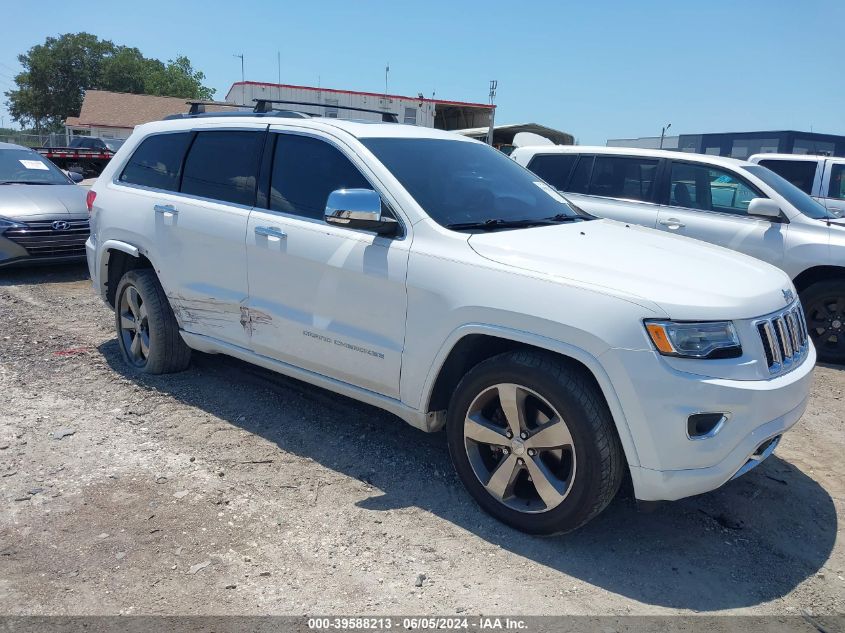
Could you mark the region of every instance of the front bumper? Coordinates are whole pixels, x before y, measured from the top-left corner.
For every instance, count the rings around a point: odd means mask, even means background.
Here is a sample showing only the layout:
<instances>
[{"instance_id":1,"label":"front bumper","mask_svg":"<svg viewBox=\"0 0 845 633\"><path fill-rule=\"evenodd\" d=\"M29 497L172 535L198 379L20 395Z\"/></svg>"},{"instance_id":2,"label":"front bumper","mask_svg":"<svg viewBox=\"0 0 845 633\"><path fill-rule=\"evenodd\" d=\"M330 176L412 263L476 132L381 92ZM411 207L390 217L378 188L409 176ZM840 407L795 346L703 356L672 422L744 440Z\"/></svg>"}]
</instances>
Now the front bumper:
<instances>
[{"instance_id":1,"label":"front bumper","mask_svg":"<svg viewBox=\"0 0 845 633\"><path fill-rule=\"evenodd\" d=\"M789 430L800 418L807 406L816 354L812 345L803 363L788 373L768 380L733 380L708 378L675 370L656 353L648 351L615 350L602 359L608 367L628 424L637 456L628 456L636 497L643 500L673 500L713 490L757 465L775 449L765 443ZM730 416L718 433L709 438L691 439L687 436L687 419L691 414L705 412L724 412Z\"/></svg>"}]
</instances>

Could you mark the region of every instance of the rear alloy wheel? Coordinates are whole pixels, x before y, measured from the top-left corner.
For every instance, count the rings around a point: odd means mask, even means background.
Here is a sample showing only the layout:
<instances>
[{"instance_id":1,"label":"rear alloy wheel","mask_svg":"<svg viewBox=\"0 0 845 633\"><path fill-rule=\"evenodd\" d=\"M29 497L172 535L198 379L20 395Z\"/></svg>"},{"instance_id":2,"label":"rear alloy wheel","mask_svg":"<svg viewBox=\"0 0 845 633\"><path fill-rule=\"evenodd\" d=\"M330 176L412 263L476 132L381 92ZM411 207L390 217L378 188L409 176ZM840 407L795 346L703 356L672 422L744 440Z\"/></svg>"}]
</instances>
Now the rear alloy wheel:
<instances>
[{"instance_id":1,"label":"rear alloy wheel","mask_svg":"<svg viewBox=\"0 0 845 633\"><path fill-rule=\"evenodd\" d=\"M121 297L120 303L118 308L119 312L121 343L131 364L139 368L145 366L150 352L149 319L146 304L135 286L127 286Z\"/></svg>"},{"instance_id":2,"label":"rear alloy wheel","mask_svg":"<svg viewBox=\"0 0 845 633\"><path fill-rule=\"evenodd\" d=\"M584 524L606 507L618 491L624 467L624 458L612 418L600 391L591 376L583 368L554 355L530 350L502 354L481 363L467 373L454 392L447 413L447 433L450 453L459 477L482 508L498 519L522 531L537 534L551 534L570 531Z\"/></svg>"},{"instance_id":3,"label":"rear alloy wheel","mask_svg":"<svg viewBox=\"0 0 845 633\"><path fill-rule=\"evenodd\" d=\"M815 283L801 293L801 299L804 309L808 331L816 348L819 360L832 363L845 364L845 282L838 280L832 280Z\"/></svg>"},{"instance_id":4,"label":"rear alloy wheel","mask_svg":"<svg viewBox=\"0 0 845 633\"><path fill-rule=\"evenodd\" d=\"M115 300L115 322L120 350L126 362L135 369L148 373L157 374L181 371L187 367L190 361L191 351L182 338L172 309L154 271L149 269L128 270L117 286Z\"/></svg>"}]
</instances>

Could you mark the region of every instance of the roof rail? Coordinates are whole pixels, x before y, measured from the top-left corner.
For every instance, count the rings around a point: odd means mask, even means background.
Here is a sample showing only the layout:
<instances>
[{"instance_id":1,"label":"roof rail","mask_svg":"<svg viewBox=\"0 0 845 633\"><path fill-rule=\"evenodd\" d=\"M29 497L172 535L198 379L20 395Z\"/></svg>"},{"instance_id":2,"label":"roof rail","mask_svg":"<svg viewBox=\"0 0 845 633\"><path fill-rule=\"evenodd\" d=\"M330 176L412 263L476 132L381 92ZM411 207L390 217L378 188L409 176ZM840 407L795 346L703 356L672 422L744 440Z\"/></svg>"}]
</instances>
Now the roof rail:
<instances>
[{"instance_id":1,"label":"roof rail","mask_svg":"<svg viewBox=\"0 0 845 633\"><path fill-rule=\"evenodd\" d=\"M187 114L192 115L206 113L206 106L212 105L215 106L227 107L248 108L249 106L242 104L236 104L228 102L224 102L209 100L187 100L185 103L191 106Z\"/></svg>"},{"instance_id":2,"label":"roof rail","mask_svg":"<svg viewBox=\"0 0 845 633\"><path fill-rule=\"evenodd\" d=\"M301 106L313 106L362 112L372 113L382 115L382 122L398 123L398 114L380 110L321 103L258 98L253 100L256 104L254 110L255 113L264 113L272 111L272 104L300 105Z\"/></svg>"}]
</instances>

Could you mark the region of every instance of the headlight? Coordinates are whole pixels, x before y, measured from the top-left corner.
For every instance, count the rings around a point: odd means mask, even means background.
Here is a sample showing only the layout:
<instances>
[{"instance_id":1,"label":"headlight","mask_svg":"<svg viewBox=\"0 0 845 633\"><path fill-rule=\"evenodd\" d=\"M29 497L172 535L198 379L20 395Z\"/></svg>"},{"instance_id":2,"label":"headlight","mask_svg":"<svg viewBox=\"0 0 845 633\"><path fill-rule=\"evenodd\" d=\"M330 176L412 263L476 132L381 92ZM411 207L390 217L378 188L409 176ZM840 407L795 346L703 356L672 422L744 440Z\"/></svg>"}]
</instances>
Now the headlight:
<instances>
[{"instance_id":1,"label":"headlight","mask_svg":"<svg viewBox=\"0 0 845 633\"><path fill-rule=\"evenodd\" d=\"M742 349L735 329L731 321L713 322L700 322L646 321L645 326L654 345L661 354L669 356L704 359L711 358L734 358L742 355Z\"/></svg>"},{"instance_id":2,"label":"headlight","mask_svg":"<svg viewBox=\"0 0 845 633\"><path fill-rule=\"evenodd\" d=\"M0 217L0 232L1 232L9 228L16 227L25 227L26 225L6 218Z\"/></svg>"}]
</instances>

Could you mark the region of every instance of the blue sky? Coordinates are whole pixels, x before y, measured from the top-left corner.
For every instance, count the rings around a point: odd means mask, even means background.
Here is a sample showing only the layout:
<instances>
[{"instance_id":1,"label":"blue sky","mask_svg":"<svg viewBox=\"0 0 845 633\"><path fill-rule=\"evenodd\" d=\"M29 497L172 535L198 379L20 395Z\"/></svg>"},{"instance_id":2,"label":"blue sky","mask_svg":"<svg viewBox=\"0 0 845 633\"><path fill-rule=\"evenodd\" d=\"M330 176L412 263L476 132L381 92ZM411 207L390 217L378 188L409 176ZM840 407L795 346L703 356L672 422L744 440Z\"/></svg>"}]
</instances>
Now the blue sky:
<instances>
[{"instance_id":1,"label":"blue sky","mask_svg":"<svg viewBox=\"0 0 845 633\"><path fill-rule=\"evenodd\" d=\"M489 79L498 79L497 123L538 122L573 133L582 144L604 144L607 138L659 135L661 126L671 121L673 133L790 129L845 134L845 58L842 47L845 22L845 3L841 0L666 1L480 2L441 1L275 2L271 0L186 2L151 0L124 2L5 2L0 50L0 92L8 90L18 66L17 55L50 35L85 30L115 42L138 47L144 54L165 60L185 53L222 99L231 83L240 79L240 61L232 54L244 52L247 80L276 81L278 50L281 54L282 83L382 92L386 62L390 62L390 92L458 100L486 102Z\"/></svg>"}]
</instances>

